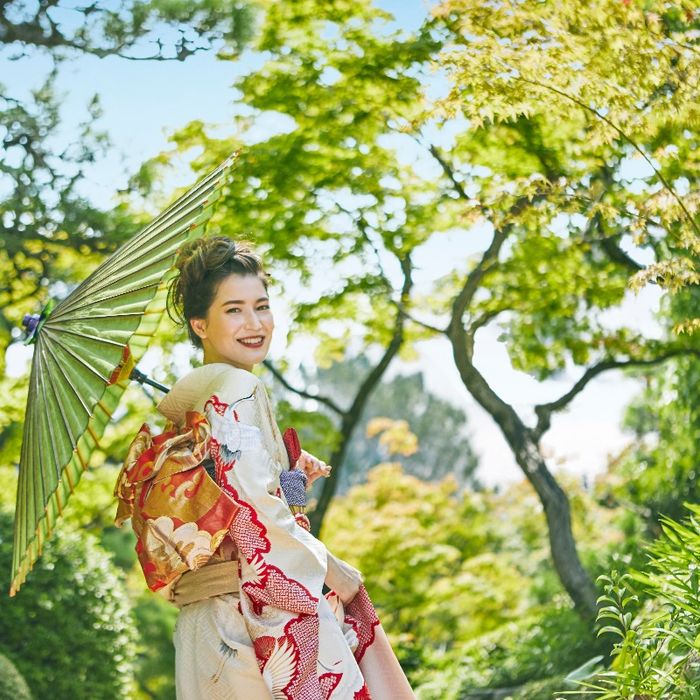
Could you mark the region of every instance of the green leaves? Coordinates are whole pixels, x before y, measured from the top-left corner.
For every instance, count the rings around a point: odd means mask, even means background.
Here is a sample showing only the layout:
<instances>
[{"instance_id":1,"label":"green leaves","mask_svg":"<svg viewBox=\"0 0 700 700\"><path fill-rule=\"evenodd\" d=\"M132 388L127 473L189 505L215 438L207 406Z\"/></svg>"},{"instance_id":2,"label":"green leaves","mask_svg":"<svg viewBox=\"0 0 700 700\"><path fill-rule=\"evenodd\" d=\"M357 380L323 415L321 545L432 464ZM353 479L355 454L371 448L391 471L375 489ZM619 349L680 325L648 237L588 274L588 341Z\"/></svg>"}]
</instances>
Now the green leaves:
<instances>
[{"instance_id":1,"label":"green leaves","mask_svg":"<svg viewBox=\"0 0 700 700\"><path fill-rule=\"evenodd\" d=\"M599 684L590 686L599 691L598 697L604 700L621 700L637 694L673 700L689 700L695 696L698 677L697 663L700 634L700 506L687 505L690 515L681 523L662 516L662 536L647 548L651 559L644 571L635 571L622 575L616 572L598 579L604 584L605 594L598 600L601 604L599 619L604 624L598 634L610 633L619 638L613 651L614 659L611 672L602 676ZM640 589L652 599L642 608L635 589Z\"/></svg>"},{"instance_id":2,"label":"green leaves","mask_svg":"<svg viewBox=\"0 0 700 700\"><path fill-rule=\"evenodd\" d=\"M398 463L379 465L370 472L367 483L355 486L332 503L322 536L331 550L362 570L385 627L422 698L439 699L465 697L479 689L511 687L555 675L560 679L559 691L566 686L560 675L601 653L600 646L562 594L548 558L546 532L536 508L536 495L525 485L517 485L499 494L456 489L453 479L427 483L405 474ZM579 488L569 485L577 495L575 513L583 542L599 551L607 533L612 534L605 522L610 516Z\"/></svg>"},{"instance_id":3,"label":"green leaves","mask_svg":"<svg viewBox=\"0 0 700 700\"><path fill-rule=\"evenodd\" d=\"M14 663L27 681L34 697L89 697L101 700L115 700L129 695L132 688L131 674L134 660L134 637L133 624L123 584L119 579L108 555L97 546L94 540L77 531L64 531L60 538L47 543L43 556L32 573L32 581L13 599L4 599L0 611L0 648ZM12 520L5 511L0 511L0 568L4 573L2 585L3 594L8 590L12 543Z\"/></svg>"},{"instance_id":4,"label":"green leaves","mask_svg":"<svg viewBox=\"0 0 700 700\"><path fill-rule=\"evenodd\" d=\"M679 247L685 261L657 261L662 268L641 272L636 283L643 284L662 276L662 285L671 290L695 283L694 260L700 238L698 216L698 156L687 152L686 140L696 142L699 123L697 80L689 77L700 75L696 13L664 2L627 3L616 0L597 0L593 2L542 3L535 0L516 3L475 3L462 0L446 0L435 8L436 26L444 25L445 47L437 59L450 78L451 92L440 104L442 115L464 115L477 132L511 135L510 152L517 153L521 140L512 141L515 124L537 125L537 133L547 135L535 151L543 155L539 163L524 161L550 177L559 171L570 177L570 194L587 197L585 180L573 181L572 165L583 176L582 166L589 169L605 164L607 188L601 203L605 208L616 201L634 218L618 215L615 227L634 230L638 246L666 237L670 245ZM561 143L556 134L566 134L568 143ZM612 210L607 209L606 218L609 227Z\"/></svg>"}]
</instances>

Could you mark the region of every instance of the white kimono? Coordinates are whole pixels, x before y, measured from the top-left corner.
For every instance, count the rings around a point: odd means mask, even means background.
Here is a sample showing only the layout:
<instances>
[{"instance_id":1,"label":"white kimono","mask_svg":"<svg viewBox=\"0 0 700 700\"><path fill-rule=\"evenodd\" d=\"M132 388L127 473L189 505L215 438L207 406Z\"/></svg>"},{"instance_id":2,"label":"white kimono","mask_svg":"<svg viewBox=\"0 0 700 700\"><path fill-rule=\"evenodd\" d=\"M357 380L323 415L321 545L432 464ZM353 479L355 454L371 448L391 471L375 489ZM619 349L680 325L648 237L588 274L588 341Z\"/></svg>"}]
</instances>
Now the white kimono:
<instances>
[{"instance_id":1,"label":"white kimono","mask_svg":"<svg viewBox=\"0 0 700 700\"><path fill-rule=\"evenodd\" d=\"M326 598L321 592L326 576L326 547L296 522L280 488L280 473L291 466L263 384L252 373L219 363L202 366L181 379L157 408L176 425L184 425L188 411L204 414L211 429L208 453L213 463L219 488L235 505L226 536L213 558L238 560L238 591L191 602L181 608L175 632L177 700L262 700L268 697L291 700L400 700L414 697L384 633L364 587L346 609L332 591ZM185 560L186 548L179 547Z\"/></svg>"}]
</instances>

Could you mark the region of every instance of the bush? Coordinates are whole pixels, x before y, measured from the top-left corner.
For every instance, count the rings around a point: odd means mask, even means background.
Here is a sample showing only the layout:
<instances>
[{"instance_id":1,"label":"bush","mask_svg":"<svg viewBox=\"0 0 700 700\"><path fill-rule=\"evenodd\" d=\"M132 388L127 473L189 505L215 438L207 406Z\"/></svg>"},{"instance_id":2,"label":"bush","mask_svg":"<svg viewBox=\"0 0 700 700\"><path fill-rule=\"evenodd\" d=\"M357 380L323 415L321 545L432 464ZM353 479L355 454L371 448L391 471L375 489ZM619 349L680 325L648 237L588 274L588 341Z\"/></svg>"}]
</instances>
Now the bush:
<instances>
[{"instance_id":1,"label":"bush","mask_svg":"<svg viewBox=\"0 0 700 700\"><path fill-rule=\"evenodd\" d=\"M172 700L175 696L175 657L172 639L178 611L173 605L149 591L146 591L134 601L133 615L139 630L139 638L135 671L135 679L145 696L153 700Z\"/></svg>"},{"instance_id":2,"label":"bush","mask_svg":"<svg viewBox=\"0 0 700 700\"><path fill-rule=\"evenodd\" d=\"M120 700L130 694L133 672L134 632L125 590L108 555L90 538L64 527L55 538L45 545L43 554L16 597L5 600L0 608L0 638L3 651L10 657L27 681L34 696L44 698L89 698L93 700ZM0 510L0 570L4 572L4 590L8 591L12 551L12 518Z\"/></svg>"},{"instance_id":3,"label":"bush","mask_svg":"<svg viewBox=\"0 0 700 700\"><path fill-rule=\"evenodd\" d=\"M33 700L27 683L17 669L7 657L0 653L0 700Z\"/></svg>"},{"instance_id":4,"label":"bush","mask_svg":"<svg viewBox=\"0 0 700 700\"><path fill-rule=\"evenodd\" d=\"M584 691L579 692L571 689L575 686L566 680L566 676L558 676L548 679L531 682L526 684L516 691L507 700L592 700L592 696Z\"/></svg>"},{"instance_id":5,"label":"bush","mask_svg":"<svg viewBox=\"0 0 700 700\"><path fill-rule=\"evenodd\" d=\"M591 658L599 654L602 643L595 640L588 625L582 621L569 605L531 610L525 618L503 625L496 630L471 639L451 649L440 658L435 655L428 660L422 673L416 675L421 700L445 700L469 697L481 689L515 688L523 686L513 697L522 700L531 696L521 694L527 692L538 700L545 691L538 688L560 691L567 685L562 681L563 675L575 669Z\"/></svg>"},{"instance_id":6,"label":"bush","mask_svg":"<svg viewBox=\"0 0 700 700\"><path fill-rule=\"evenodd\" d=\"M561 587L551 564L545 523L530 485L517 485L500 494L460 491L453 479L431 484L404 474L398 465L382 464L369 472L367 484L356 486L332 503L322 535L330 550L359 568L364 573L368 588L400 660L420 698L427 700L459 700L475 689L509 688L566 674L604 651L606 641L596 640L593 626L579 617ZM570 487L575 517L574 525L584 543L596 544L583 552L589 566L602 567L606 552L611 546L612 512L598 508L589 495L574 484Z\"/></svg>"},{"instance_id":7,"label":"bush","mask_svg":"<svg viewBox=\"0 0 700 700\"><path fill-rule=\"evenodd\" d=\"M606 625L601 632L614 635L617 641L611 670L599 678L596 684L599 700L624 700L629 697L660 698L667 700L696 700L700 695L700 656L698 649L700 630L700 506L688 505L691 514L682 524L666 517L661 519L662 536L647 548L651 558L644 571L634 571L621 575L616 572L602 579L606 585L599 618ZM643 602L643 595L650 598Z\"/></svg>"}]
</instances>

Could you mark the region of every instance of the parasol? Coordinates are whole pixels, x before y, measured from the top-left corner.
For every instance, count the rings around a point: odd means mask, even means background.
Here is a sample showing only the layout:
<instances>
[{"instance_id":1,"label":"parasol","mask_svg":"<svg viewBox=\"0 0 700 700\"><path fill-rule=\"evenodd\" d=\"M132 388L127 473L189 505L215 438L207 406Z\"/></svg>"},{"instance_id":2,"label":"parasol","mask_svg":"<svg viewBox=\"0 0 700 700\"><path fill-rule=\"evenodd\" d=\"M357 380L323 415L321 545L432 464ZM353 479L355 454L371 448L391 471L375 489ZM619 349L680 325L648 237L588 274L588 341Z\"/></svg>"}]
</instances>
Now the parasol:
<instances>
[{"instance_id":1,"label":"parasol","mask_svg":"<svg viewBox=\"0 0 700 700\"><path fill-rule=\"evenodd\" d=\"M21 452L15 519L11 596L16 593L51 535L56 522L88 463L133 373L142 376L135 368L160 322L166 307L168 271L172 269L178 249L186 242L202 235L212 215L236 155L228 159L170 206L147 227L114 253L60 303L49 302L39 316L25 317L29 343L35 343Z\"/></svg>"}]
</instances>

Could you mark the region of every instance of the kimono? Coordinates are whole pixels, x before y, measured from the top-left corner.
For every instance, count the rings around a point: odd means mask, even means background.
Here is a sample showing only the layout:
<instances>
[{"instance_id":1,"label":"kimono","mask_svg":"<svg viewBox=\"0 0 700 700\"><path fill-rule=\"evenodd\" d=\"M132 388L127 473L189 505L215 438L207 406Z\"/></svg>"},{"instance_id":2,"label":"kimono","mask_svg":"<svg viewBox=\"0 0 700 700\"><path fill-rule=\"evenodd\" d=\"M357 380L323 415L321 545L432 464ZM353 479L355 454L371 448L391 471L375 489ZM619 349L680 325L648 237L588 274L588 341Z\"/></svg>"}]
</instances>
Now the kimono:
<instances>
[{"instance_id":1,"label":"kimono","mask_svg":"<svg viewBox=\"0 0 700 700\"><path fill-rule=\"evenodd\" d=\"M252 373L219 362L197 368L179 381L157 408L170 421L162 434L153 436L145 424L132 442L114 491L118 499L117 526L130 517L137 538L136 551L148 586L180 607L175 634L177 700L285 699L290 700L397 700L414 697L381 626L365 588L345 607L333 591L322 595L327 568L327 548L308 531L308 523L298 507L290 507L279 480L292 466L264 387Z\"/></svg>"}]
</instances>

